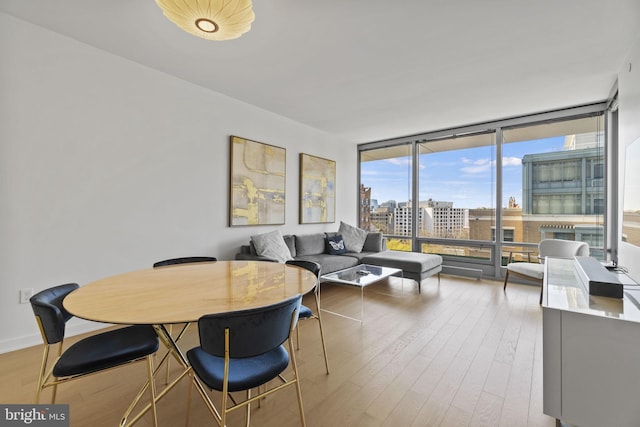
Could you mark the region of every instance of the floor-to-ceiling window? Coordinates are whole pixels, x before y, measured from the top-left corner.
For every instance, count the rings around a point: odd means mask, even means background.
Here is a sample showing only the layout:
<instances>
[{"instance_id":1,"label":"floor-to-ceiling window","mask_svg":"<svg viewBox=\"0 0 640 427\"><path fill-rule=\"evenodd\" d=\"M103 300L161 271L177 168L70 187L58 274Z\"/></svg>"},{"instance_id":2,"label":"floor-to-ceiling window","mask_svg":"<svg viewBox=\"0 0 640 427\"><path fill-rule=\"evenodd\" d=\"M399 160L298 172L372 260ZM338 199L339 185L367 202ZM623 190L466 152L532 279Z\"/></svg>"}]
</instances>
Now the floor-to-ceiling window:
<instances>
[{"instance_id":1,"label":"floor-to-ceiling window","mask_svg":"<svg viewBox=\"0 0 640 427\"><path fill-rule=\"evenodd\" d=\"M417 174L420 202L418 208L419 225L417 232L419 251L427 253L433 253L466 260L491 260L491 250L485 245L470 244L470 241L482 241L493 240L490 233L495 224L496 153L495 132L482 132L463 136L456 136L426 141L417 144L419 163ZM473 225L480 221L487 227L481 228Z\"/></svg>"},{"instance_id":2,"label":"floor-to-ceiling window","mask_svg":"<svg viewBox=\"0 0 640 427\"><path fill-rule=\"evenodd\" d=\"M503 204L502 217L503 227L510 227L513 231L513 241L516 249L526 249L528 244L537 244L543 239L554 238L589 242L592 256L604 258L605 167L604 150L604 115L598 114L588 117L503 129L503 158L510 160L503 163L503 201L509 200L509 204ZM526 255L513 253L517 257ZM526 244L518 247L518 243Z\"/></svg>"},{"instance_id":3,"label":"floor-to-ceiling window","mask_svg":"<svg viewBox=\"0 0 640 427\"><path fill-rule=\"evenodd\" d=\"M381 232L387 236L387 249L412 251L412 226L411 203L413 184L412 147L409 143L395 146L379 148L360 152L360 227L368 230Z\"/></svg>"},{"instance_id":4,"label":"floor-to-ceiling window","mask_svg":"<svg viewBox=\"0 0 640 427\"><path fill-rule=\"evenodd\" d=\"M364 228L381 231L387 236L390 248L442 254L448 267L498 277L508 252L514 252L515 257L532 255L541 239L550 238L587 241L592 249L592 255L602 258L604 253L606 195L605 138L604 120L605 102L588 106L407 137L359 146L360 158L360 225Z\"/></svg>"}]
</instances>

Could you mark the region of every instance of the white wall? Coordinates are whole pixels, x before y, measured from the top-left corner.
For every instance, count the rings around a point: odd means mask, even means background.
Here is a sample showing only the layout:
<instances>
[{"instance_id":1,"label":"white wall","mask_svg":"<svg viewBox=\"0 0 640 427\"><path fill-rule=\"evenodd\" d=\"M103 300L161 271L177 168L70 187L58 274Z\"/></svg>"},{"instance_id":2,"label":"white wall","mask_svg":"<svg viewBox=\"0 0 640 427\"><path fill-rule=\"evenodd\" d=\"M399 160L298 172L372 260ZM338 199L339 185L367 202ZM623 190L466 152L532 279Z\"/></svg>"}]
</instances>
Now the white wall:
<instances>
[{"instance_id":1,"label":"white wall","mask_svg":"<svg viewBox=\"0 0 640 427\"><path fill-rule=\"evenodd\" d=\"M619 151L620 155L619 170L619 182L624 183L625 151L627 146L640 137L640 35L630 50L627 60L622 65L618 76L619 88ZM619 264L628 268L630 274L636 281L640 283L640 248L621 242L619 250ZM620 226L619 235L621 235L622 213L622 196L619 205L619 220ZM634 164L640 167L640 159L634 159Z\"/></svg>"},{"instance_id":2,"label":"white wall","mask_svg":"<svg viewBox=\"0 0 640 427\"><path fill-rule=\"evenodd\" d=\"M355 145L311 128L156 71L0 13L0 320L0 353L41 342L29 304L18 304L19 288L42 289L69 281L81 284L116 273L150 267L153 262L164 258L193 255L210 255L229 260L250 235L270 231L275 227L227 227L229 135L233 134L287 148L287 184L286 224L280 228L285 234L337 230L338 224L298 225L298 153L303 152L337 160L337 219L355 223L357 215L357 158ZM90 323L73 320L72 333L93 327Z\"/></svg>"}]
</instances>

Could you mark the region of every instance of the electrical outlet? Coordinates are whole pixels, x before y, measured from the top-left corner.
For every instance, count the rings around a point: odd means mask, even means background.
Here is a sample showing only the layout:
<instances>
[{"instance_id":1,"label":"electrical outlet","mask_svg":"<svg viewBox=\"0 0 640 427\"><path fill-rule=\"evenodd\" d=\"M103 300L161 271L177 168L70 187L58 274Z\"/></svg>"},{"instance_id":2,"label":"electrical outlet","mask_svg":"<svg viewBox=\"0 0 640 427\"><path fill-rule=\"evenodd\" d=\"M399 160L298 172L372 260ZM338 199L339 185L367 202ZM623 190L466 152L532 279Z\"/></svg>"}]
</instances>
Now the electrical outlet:
<instances>
[{"instance_id":1,"label":"electrical outlet","mask_svg":"<svg viewBox=\"0 0 640 427\"><path fill-rule=\"evenodd\" d=\"M20 289L19 294L19 300L20 304L24 304L29 303L30 298L33 296L33 289L31 288L26 288L24 289Z\"/></svg>"}]
</instances>

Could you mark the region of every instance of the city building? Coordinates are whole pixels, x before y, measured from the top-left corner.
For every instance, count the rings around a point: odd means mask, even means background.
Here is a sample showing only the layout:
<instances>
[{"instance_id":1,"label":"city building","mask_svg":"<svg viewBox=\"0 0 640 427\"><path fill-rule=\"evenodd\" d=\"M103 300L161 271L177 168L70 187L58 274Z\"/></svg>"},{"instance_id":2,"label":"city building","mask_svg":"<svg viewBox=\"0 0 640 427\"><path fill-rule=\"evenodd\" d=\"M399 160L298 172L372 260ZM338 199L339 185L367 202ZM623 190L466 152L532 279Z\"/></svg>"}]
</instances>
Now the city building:
<instances>
[{"instance_id":1,"label":"city building","mask_svg":"<svg viewBox=\"0 0 640 427\"><path fill-rule=\"evenodd\" d=\"M359 215L361 227L366 230L370 230L371 228L370 216L371 210L371 187L365 187L362 183L360 186L360 210Z\"/></svg>"},{"instance_id":2,"label":"city building","mask_svg":"<svg viewBox=\"0 0 640 427\"><path fill-rule=\"evenodd\" d=\"M469 222L468 209L462 208L453 208L453 202L443 201L435 201L431 200L421 203L426 214L423 227L421 231L420 235L426 237L453 238L468 238L468 232Z\"/></svg>"},{"instance_id":3,"label":"city building","mask_svg":"<svg viewBox=\"0 0 640 427\"><path fill-rule=\"evenodd\" d=\"M522 206L523 214L562 214L585 215L602 215L604 211L604 170L603 147L594 146L586 148L578 148L549 153L529 154L524 156L522 160L523 194ZM575 147L574 143L569 147Z\"/></svg>"},{"instance_id":4,"label":"city building","mask_svg":"<svg viewBox=\"0 0 640 427\"><path fill-rule=\"evenodd\" d=\"M604 208L603 159L602 148L597 147L595 133L572 135L566 137L564 151L525 155L522 160L522 189L523 199L521 208L513 196L509 198L508 206L502 210L502 234L500 238L504 242L537 242L546 238L584 241L590 244L592 256L604 258L602 217ZM470 209L469 214L469 238L473 240L488 240L492 242L495 238L495 209Z\"/></svg>"}]
</instances>

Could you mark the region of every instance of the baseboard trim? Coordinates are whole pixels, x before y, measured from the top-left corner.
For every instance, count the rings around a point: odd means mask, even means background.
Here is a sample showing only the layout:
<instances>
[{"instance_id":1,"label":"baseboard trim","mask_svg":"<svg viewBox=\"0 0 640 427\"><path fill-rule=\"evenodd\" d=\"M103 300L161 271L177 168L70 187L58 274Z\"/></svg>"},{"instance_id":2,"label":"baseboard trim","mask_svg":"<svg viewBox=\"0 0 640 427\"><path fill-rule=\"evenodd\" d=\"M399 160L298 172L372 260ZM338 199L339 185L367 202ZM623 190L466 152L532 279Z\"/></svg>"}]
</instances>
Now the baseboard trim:
<instances>
[{"instance_id":1,"label":"baseboard trim","mask_svg":"<svg viewBox=\"0 0 640 427\"><path fill-rule=\"evenodd\" d=\"M7 353L42 344L42 338L39 332L38 334L33 334L1 341L0 342L0 354ZM84 322L67 326L66 332L66 336L69 337L102 329L112 326L112 325L86 321L82 321Z\"/></svg>"}]
</instances>

